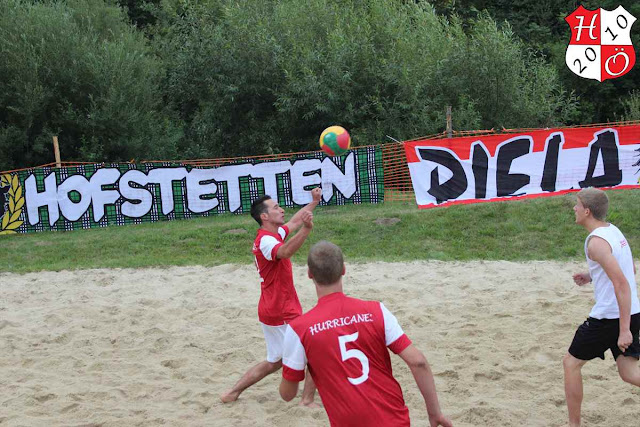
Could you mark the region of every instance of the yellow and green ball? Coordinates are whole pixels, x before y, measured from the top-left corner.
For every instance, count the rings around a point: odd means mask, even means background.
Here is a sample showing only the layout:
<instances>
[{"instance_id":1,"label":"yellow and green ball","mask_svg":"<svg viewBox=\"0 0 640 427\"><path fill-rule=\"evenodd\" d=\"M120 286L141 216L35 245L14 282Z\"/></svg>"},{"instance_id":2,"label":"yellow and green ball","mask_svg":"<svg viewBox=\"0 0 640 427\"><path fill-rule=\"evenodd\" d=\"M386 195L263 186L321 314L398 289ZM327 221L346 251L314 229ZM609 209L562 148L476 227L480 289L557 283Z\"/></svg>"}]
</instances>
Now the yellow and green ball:
<instances>
[{"instance_id":1,"label":"yellow and green ball","mask_svg":"<svg viewBox=\"0 0 640 427\"><path fill-rule=\"evenodd\" d=\"M343 154L349 150L351 142L350 134L342 126L332 126L325 129L320 136L320 147L328 156L338 156Z\"/></svg>"}]
</instances>

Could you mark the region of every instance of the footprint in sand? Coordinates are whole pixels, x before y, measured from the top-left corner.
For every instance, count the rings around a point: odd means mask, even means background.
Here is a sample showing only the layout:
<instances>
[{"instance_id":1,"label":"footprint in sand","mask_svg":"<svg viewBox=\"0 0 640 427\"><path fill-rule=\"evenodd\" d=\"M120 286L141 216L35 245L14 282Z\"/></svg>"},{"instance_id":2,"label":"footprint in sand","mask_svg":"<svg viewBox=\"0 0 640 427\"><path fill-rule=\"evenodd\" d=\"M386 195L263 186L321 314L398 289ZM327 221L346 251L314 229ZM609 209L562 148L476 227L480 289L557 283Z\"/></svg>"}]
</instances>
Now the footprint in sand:
<instances>
[{"instance_id":1,"label":"footprint in sand","mask_svg":"<svg viewBox=\"0 0 640 427\"><path fill-rule=\"evenodd\" d=\"M603 381L607 379L604 376L596 374L592 374L587 376L589 377L588 378L598 381Z\"/></svg>"},{"instance_id":2,"label":"footprint in sand","mask_svg":"<svg viewBox=\"0 0 640 427\"><path fill-rule=\"evenodd\" d=\"M598 425L606 420L606 418L602 415L600 414L588 413L583 415L584 420L588 422L588 425Z\"/></svg>"},{"instance_id":3,"label":"footprint in sand","mask_svg":"<svg viewBox=\"0 0 640 427\"><path fill-rule=\"evenodd\" d=\"M78 403L74 403L72 404L67 406L63 408L60 412L60 413L65 414L69 412L74 410L80 406Z\"/></svg>"},{"instance_id":4,"label":"footprint in sand","mask_svg":"<svg viewBox=\"0 0 640 427\"><path fill-rule=\"evenodd\" d=\"M5 320L1 320L3 321L0 321L0 330L1 330L7 327L16 327L20 326L19 324Z\"/></svg>"},{"instance_id":5,"label":"footprint in sand","mask_svg":"<svg viewBox=\"0 0 640 427\"><path fill-rule=\"evenodd\" d=\"M179 359L175 360L167 360L161 361L161 366L166 367L173 369L177 369L182 367L187 363L186 359Z\"/></svg>"},{"instance_id":6,"label":"footprint in sand","mask_svg":"<svg viewBox=\"0 0 640 427\"><path fill-rule=\"evenodd\" d=\"M205 414L209 411L210 407L200 402L192 400L188 400L190 401L185 401L181 403L184 405L191 405L195 406L196 411L200 413Z\"/></svg>"},{"instance_id":7,"label":"footprint in sand","mask_svg":"<svg viewBox=\"0 0 640 427\"><path fill-rule=\"evenodd\" d=\"M484 380L497 381L503 378L504 374L500 372L492 370L493 371L476 373L474 375L474 380L479 381Z\"/></svg>"},{"instance_id":8,"label":"footprint in sand","mask_svg":"<svg viewBox=\"0 0 640 427\"><path fill-rule=\"evenodd\" d=\"M33 396L35 400L36 400L40 403L43 403L52 399L55 399L57 396L55 394L49 393L47 394L37 394Z\"/></svg>"},{"instance_id":9,"label":"footprint in sand","mask_svg":"<svg viewBox=\"0 0 640 427\"><path fill-rule=\"evenodd\" d=\"M443 377L453 379L459 379L459 375L458 372L451 370L446 370L444 371L439 373L435 373L435 375L439 377Z\"/></svg>"},{"instance_id":10,"label":"footprint in sand","mask_svg":"<svg viewBox=\"0 0 640 427\"><path fill-rule=\"evenodd\" d=\"M556 399L552 399L551 401L555 407L564 407L566 403L565 399L562 399L558 398Z\"/></svg>"}]
</instances>

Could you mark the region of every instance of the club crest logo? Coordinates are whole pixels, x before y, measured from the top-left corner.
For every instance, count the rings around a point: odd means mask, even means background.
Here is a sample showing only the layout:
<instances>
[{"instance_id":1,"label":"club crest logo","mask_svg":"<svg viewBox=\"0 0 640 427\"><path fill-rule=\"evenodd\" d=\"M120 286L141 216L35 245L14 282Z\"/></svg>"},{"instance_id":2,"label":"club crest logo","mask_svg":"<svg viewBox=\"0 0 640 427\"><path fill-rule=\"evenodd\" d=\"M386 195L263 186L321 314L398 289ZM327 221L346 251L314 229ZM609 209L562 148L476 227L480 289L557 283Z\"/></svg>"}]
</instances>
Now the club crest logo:
<instances>
[{"instance_id":1,"label":"club crest logo","mask_svg":"<svg viewBox=\"0 0 640 427\"><path fill-rule=\"evenodd\" d=\"M596 80L600 82L620 77L628 73L633 67L636 59L630 36L631 28L637 19L621 6L612 11L600 8L592 11L579 6L575 11L565 18L571 29L571 39L566 51L565 61L568 67L575 74L583 78Z\"/></svg>"}]
</instances>

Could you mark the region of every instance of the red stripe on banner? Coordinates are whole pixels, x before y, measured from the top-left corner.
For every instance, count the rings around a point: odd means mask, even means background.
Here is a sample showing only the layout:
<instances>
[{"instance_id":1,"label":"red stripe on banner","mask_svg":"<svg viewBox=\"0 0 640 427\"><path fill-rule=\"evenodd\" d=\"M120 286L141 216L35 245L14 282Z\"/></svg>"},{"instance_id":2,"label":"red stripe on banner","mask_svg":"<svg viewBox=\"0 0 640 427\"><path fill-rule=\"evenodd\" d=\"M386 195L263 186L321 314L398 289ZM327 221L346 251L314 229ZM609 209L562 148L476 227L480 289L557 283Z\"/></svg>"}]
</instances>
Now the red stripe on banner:
<instances>
[{"instance_id":1,"label":"red stripe on banner","mask_svg":"<svg viewBox=\"0 0 640 427\"><path fill-rule=\"evenodd\" d=\"M404 144L406 158L408 163L413 163L421 161L416 152L416 147L436 147L447 148L456 154L460 160L469 160L472 144L479 141L488 150L490 157L495 157L498 147L506 141L522 138L531 138L533 142L532 152L544 152L547 140L555 133L562 133L564 138L563 149L581 148L586 147L596 139L595 133L609 129L617 131L620 145L627 145L640 144L640 126L636 125L628 126L620 126L585 128L546 129L514 134L489 135L455 138L411 141Z\"/></svg>"},{"instance_id":2,"label":"red stripe on banner","mask_svg":"<svg viewBox=\"0 0 640 427\"><path fill-rule=\"evenodd\" d=\"M619 145L631 145L640 143L640 126L629 126L625 127L606 127L594 129L575 129L579 132L571 133L568 137L565 133L565 142L562 149L582 148L587 146L596 139L596 133L606 130L613 130L617 131Z\"/></svg>"},{"instance_id":3,"label":"red stripe on banner","mask_svg":"<svg viewBox=\"0 0 640 427\"><path fill-rule=\"evenodd\" d=\"M640 126L627 126L625 127L617 128L619 134L620 140L620 145L627 145L640 144Z\"/></svg>"},{"instance_id":4,"label":"red stripe on banner","mask_svg":"<svg viewBox=\"0 0 640 427\"><path fill-rule=\"evenodd\" d=\"M563 190L554 192L527 195L510 197L503 197L488 199L469 199L447 202L439 204L418 205L419 209L429 209L439 207L445 207L455 205L473 204L489 202L504 202L518 200L541 198L562 195L579 191L582 189L571 189L567 190ZM613 190L626 189L640 189L640 185L620 185L622 186L610 187L602 187L601 189L606 190L615 189Z\"/></svg>"}]
</instances>

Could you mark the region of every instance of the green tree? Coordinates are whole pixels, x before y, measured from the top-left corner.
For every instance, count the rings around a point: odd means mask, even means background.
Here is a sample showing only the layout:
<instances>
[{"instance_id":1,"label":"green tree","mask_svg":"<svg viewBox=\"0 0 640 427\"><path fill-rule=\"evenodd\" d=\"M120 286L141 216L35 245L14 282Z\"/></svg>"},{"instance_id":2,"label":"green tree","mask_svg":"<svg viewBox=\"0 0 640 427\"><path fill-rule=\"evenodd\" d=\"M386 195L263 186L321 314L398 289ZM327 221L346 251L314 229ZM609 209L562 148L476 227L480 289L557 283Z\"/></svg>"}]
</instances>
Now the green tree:
<instances>
[{"instance_id":1,"label":"green tree","mask_svg":"<svg viewBox=\"0 0 640 427\"><path fill-rule=\"evenodd\" d=\"M0 135L0 170L46 163L53 161L51 135L59 135L63 160L102 161L124 160L175 152L170 146L177 129L160 113L162 99L159 90L161 65L150 53L143 36L128 24L120 8L107 5L103 0L81 0L30 2L22 0L6 0L0 4Z\"/></svg>"},{"instance_id":2,"label":"green tree","mask_svg":"<svg viewBox=\"0 0 640 427\"><path fill-rule=\"evenodd\" d=\"M384 0L151 0L136 2L127 0L8 0L0 4L0 127L0 169L51 162L51 135L60 135L64 160L110 161L158 157L178 159L262 154L316 149L319 133L328 125L339 124L350 130L355 144L372 144L385 141L385 134L404 140L445 130L445 106L452 105L455 129L552 126L573 121L577 115L574 97L563 89L557 68L548 65L544 56L517 38L517 27L497 22L479 7L460 15L455 0L436 1L446 16L436 14L434 7L424 1Z\"/></svg>"},{"instance_id":3,"label":"green tree","mask_svg":"<svg viewBox=\"0 0 640 427\"><path fill-rule=\"evenodd\" d=\"M209 3L208 14L194 7L161 22L171 22L170 27L157 28L169 37L155 37L156 52L165 62L168 71L163 86L168 103L186 124L182 151L196 157L258 154L317 148L317 136L327 125L340 124L349 129L357 144L372 144L384 141L384 134L400 138L411 138L441 131L445 128L444 112L447 105L453 105L456 130L484 127L544 126L564 123L574 111L573 99L562 90L555 71L544 66L541 58L527 52L509 29L503 31L487 16L481 16L467 34L460 23L439 18L429 4L397 1L275 0L269 1L245 0L240 2L220 1L215 8Z\"/></svg>"},{"instance_id":4,"label":"green tree","mask_svg":"<svg viewBox=\"0 0 640 427\"><path fill-rule=\"evenodd\" d=\"M129 19L137 28L144 29L157 23L157 19L154 12L159 5L161 0L112 0L118 5L125 10Z\"/></svg>"},{"instance_id":5,"label":"green tree","mask_svg":"<svg viewBox=\"0 0 640 427\"><path fill-rule=\"evenodd\" d=\"M624 100L624 107L625 109L624 114L621 118L621 120L631 121L640 120L640 91L635 90L631 93L628 98Z\"/></svg>"},{"instance_id":6,"label":"green tree","mask_svg":"<svg viewBox=\"0 0 640 427\"><path fill-rule=\"evenodd\" d=\"M600 82L584 79L571 72L565 64L565 52L572 32L564 19L581 4L586 8L592 10L600 8L613 11L620 5L637 18L640 18L640 3L636 0L589 0L583 1L565 0L473 0L462 2L454 0L433 0L438 13L448 17L459 16L465 29L478 19L480 11L485 11L502 27L506 21L515 35L521 39L525 47L539 51L544 55L549 66L553 66L559 75L560 81L567 91L574 92L578 98L577 109L569 121L570 124L585 124L612 121L624 114L626 100L632 91L640 86L640 66L636 65L632 71L620 78ZM640 41L640 32L637 21L631 32L632 41L637 51Z\"/></svg>"}]
</instances>

